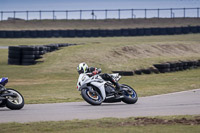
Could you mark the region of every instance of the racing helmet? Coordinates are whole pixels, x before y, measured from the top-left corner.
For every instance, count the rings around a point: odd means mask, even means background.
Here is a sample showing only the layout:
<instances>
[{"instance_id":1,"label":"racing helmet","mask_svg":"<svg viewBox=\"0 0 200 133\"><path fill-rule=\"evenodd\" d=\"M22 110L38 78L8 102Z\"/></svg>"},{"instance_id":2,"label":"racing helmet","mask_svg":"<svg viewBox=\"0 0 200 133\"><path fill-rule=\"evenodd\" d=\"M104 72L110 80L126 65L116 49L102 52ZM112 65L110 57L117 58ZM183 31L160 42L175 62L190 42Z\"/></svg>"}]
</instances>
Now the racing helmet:
<instances>
[{"instance_id":1,"label":"racing helmet","mask_svg":"<svg viewBox=\"0 0 200 133\"><path fill-rule=\"evenodd\" d=\"M77 68L77 70L79 74L84 73L86 73L88 69L88 65L84 62L82 63L80 63Z\"/></svg>"}]
</instances>

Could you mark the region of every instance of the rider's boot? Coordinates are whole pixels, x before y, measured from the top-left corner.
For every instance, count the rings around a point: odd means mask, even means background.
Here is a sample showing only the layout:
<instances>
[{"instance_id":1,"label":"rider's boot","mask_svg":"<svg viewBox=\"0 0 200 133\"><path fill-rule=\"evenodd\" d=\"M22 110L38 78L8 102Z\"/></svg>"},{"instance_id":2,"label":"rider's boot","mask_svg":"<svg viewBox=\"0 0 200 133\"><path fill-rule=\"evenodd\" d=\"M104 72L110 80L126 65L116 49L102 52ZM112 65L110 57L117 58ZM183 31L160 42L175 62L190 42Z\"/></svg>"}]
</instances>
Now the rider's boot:
<instances>
[{"instance_id":1,"label":"rider's boot","mask_svg":"<svg viewBox=\"0 0 200 133\"><path fill-rule=\"evenodd\" d=\"M123 91L123 90L119 83L116 82L115 84L116 88L116 91L119 92Z\"/></svg>"}]
</instances>

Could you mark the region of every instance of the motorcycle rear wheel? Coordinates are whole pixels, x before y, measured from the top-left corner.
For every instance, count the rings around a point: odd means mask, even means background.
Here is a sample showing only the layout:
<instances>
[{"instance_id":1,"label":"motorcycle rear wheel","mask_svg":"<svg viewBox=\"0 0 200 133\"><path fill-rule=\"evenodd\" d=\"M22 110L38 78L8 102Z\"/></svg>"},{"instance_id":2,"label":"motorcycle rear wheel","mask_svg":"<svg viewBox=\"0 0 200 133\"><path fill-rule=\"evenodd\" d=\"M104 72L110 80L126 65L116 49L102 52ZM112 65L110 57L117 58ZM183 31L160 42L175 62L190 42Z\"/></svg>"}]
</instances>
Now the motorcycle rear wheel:
<instances>
[{"instance_id":1,"label":"motorcycle rear wheel","mask_svg":"<svg viewBox=\"0 0 200 133\"><path fill-rule=\"evenodd\" d=\"M81 94L83 99L88 103L92 105L101 105L102 101L102 98L98 92L95 92L95 94L93 94L87 89L83 89L82 91L81 89Z\"/></svg>"},{"instance_id":2,"label":"motorcycle rear wheel","mask_svg":"<svg viewBox=\"0 0 200 133\"><path fill-rule=\"evenodd\" d=\"M9 89L11 88L7 89L8 91L13 93L17 95L17 97L13 97L9 96L5 97L7 98L6 104L6 108L7 107L12 110L18 110L24 107L24 99L22 95L17 91L13 89Z\"/></svg>"},{"instance_id":3,"label":"motorcycle rear wheel","mask_svg":"<svg viewBox=\"0 0 200 133\"><path fill-rule=\"evenodd\" d=\"M130 104L135 104L137 102L138 98L136 91L131 87L127 85L124 84L121 86L129 89L132 91L126 91L122 92L124 93L124 98L121 100L125 103Z\"/></svg>"}]
</instances>

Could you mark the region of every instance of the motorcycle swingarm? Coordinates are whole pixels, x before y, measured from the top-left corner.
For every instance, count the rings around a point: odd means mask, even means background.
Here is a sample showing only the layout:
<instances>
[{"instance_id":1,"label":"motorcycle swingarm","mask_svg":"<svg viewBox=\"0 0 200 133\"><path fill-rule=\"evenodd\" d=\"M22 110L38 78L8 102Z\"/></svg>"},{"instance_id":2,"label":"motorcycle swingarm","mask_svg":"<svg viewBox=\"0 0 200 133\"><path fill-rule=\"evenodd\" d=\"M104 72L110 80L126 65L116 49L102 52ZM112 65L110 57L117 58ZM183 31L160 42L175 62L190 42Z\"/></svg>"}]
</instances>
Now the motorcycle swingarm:
<instances>
[{"instance_id":1,"label":"motorcycle swingarm","mask_svg":"<svg viewBox=\"0 0 200 133\"><path fill-rule=\"evenodd\" d=\"M12 93L3 93L5 94L1 94L1 97L11 96L12 97L17 97L17 95Z\"/></svg>"}]
</instances>

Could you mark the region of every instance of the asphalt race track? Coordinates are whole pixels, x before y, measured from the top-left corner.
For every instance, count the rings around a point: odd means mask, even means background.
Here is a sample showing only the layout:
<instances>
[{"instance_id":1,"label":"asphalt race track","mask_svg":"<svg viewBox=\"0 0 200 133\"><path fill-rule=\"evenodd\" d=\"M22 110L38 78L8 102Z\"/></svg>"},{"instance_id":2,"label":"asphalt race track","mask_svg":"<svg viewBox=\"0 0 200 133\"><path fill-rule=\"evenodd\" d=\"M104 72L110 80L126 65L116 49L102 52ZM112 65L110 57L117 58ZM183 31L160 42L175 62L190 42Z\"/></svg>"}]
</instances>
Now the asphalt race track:
<instances>
[{"instance_id":1,"label":"asphalt race track","mask_svg":"<svg viewBox=\"0 0 200 133\"><path fill-rule=\"evenodd\" d=\"M8 49L8 46L0 46L0 49Z\"/></svg>"},{"instance_id":2,"label":"asphalt race track","mask_svg":"<svg viewBox=\"0 0 200 133\"><path fill-rule=\"evenodd\" d=\"M100 106L92 106L84 102L59 103L53 104L28 104L21 110L10 110L6 108L0 108L0 123L13 122L18 122L22 123L26 122L47 121L58 121L78 119L94 119L108 117L113 117L122 118L138 116L156 116L179 115L200 115L200 89L195 89L197 90L186 91L174 93L145 97L140 97L137 103L133 105L124 104L122 101L121 103L107 104L104 103Z\"/></svg>"}]
</instances>

